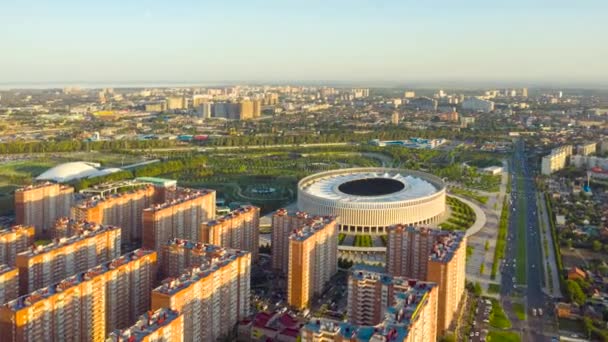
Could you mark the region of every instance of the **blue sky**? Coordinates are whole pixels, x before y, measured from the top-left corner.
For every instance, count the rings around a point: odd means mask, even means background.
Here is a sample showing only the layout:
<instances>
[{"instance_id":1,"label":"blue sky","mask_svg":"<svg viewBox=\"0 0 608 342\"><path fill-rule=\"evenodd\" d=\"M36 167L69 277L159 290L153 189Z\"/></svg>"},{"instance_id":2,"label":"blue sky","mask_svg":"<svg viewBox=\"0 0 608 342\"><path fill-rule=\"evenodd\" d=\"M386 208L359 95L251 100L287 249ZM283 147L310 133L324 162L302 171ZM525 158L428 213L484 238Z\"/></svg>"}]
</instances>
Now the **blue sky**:
<instances>
[{"instance_id":1,"label":"blue sky","mask_svg":"<svg viewBox=\"0 0 608 342\"><path fill-rule=\"evenodd\" d=\"M80 0L0 0L0 82L156 82L277 81L412 82L499 82L523 84L557 83L608 84L608 1L592 0L515 0L495 2L471 0L400 1L312 0L239 1L235 0L202 1Z\"/></svg>"}]
</instances>

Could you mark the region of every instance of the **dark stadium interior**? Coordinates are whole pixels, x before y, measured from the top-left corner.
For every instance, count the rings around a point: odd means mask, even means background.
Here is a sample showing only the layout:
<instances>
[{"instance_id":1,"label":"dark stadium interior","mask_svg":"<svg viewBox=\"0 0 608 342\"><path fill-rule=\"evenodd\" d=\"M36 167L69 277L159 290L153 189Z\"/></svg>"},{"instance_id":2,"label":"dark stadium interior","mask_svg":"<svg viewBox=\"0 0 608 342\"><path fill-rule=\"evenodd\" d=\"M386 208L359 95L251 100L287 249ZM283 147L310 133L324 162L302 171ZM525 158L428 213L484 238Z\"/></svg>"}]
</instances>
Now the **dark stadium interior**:
<instances>
[{"instance_id":1,"label":"dark stadium interior","mask_svg":"<svg viewBox=\"0 0 608 342\"><path fill-rule=\"evenodd\" d=\"M350 181L342 184L337 188L342 192L350 195L361 196L379 196L386 195L397 192L405 188L405 184L399 181L387 178L368 178L366 179L361 179Z\"/></svg>"}]
</instances>

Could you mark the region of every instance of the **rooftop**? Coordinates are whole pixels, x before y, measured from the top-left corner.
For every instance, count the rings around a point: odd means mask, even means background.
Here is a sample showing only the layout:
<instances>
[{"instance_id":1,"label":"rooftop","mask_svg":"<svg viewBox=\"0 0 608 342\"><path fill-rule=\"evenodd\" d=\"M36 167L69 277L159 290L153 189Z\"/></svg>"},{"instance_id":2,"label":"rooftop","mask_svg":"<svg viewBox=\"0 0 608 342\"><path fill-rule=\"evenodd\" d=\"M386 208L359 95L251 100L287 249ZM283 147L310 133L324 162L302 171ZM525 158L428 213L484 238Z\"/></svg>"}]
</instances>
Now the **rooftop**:
<instances>
[{"instance_id":1,"label":"rooftop","mask_svg":"<svg viewBox=\"0 0 608 342\"><path fill-rule=\"evenodd\" d=\"M213 226L221 224L222 222L230 220L239 216L242 214L247 213L251 211L256 209L258 207L256 207L248 205L236 209L232 211L225 215L216 218L216 219L210 221L204 222L209 226Z\"/></svg>"},{"instance_id":2,"label":"rooftop","mask_svg":"<svg viewBox=\"0 0 608 342\"><path fill-rule=\"evenodd\" d=\"M81 283L102 274L119 267L131 261L136 260L155 252L150 250L139 249L111 261L102 264L88 270L67 278L58 283L52 285L22 296L3 305L9 308L13 311L18 311L35 303L48 298L55 294L76 286Z\"/></svg>"},{"instance_id":3,"label":"rooftop","mask_svg":"<svg viewBox=\"0 0 608 342\"><path fill-rule=\"evenodd\" d=\"M0 229L0 236L7 234L19 232L24 232L29 230L32 231L32 236L33 234L34 227L32 226L18 225L14 225L8 228Z\"/></svg>"},{"instance_id":4,"label":"rooftop","mask_svg":"<svg viewBox=\"0 0 608 342\"><path fill-rule=\"evenodd\" d=\"M138 181L151 183L155 185L161 185L165 187L174 186L176 186L177 182L176 180L168 179L153 177L137 177L136 180Z\"/></svg>"},{"instance_id":5,"label":"rooftop","mask_svg":"<svg viewBox=\"0 0 608 342\"><path fill-rule=\"evenodd\" d=\"M388 228L388 231L404 231L409 233L431 235L435 237L435 240L431 249L431 253L428 259L439 262L446 262L450 261L454 254L459 248L465 237L465 231L451 231L421 227L399 225L395 225Z\"/></svg>"},{"instance_id":6,"label":"rooftop","mask_svg":"<svg viewBox=\"0 0 608 342\"><path fill-rule=\"evenodd\" d=\"M348 339L356 337L358 341L369 341L373 340L392 341L392 340L401 341L405 339L409 332L410 325L418 319L418 314L423 306L427 304L429 292L437 285L429 282L423 282L415 280L408 280L409 288L402 292L395 294L396 305L388 308L384 320L376 326L361 326L343 322L327 319L313 319L305 325L305 329L317 333L326 333L338 335Z\"/></svg>"},{"instance_id":7,"label":"rooftop","mask_svg":"<svg viewBox=\"0 0 608 342\"><path fill-rule=\"evenodd\" d=\"M169 324L180 316L179 312L166 308L161 308L155 311L149 311L145 314L139 317L138 321L131 327L121 330L116 330L109 335L107 341L115 341L117 342L122 341L135 342L142 341L147 336L158 330L160 328Z\"/></svg>"},{"instance_id":8,"label":"rooftop","mask_svg":"<svg viewBox=\"0 0 608 342\"><path fill-rule=\"evenodd\" d=\"M72 236L68 238L54 239L52 243L46 245L40 246L32 246L29 250L16 254L19 256L25 256L30 257L41 254L47 253L56 249L61 248L74 243L94 236L108 231L121 229L118 227L106 225L102 225L91 223L87 223L87 230L80 230L77 235Z\"/></svg>"},{"instance_id":9,"label":"rooftop","mask_svg":"<svg viewBox=\"0 0 608 342\"><path fill-rule=\"evenodd\" d=\"M1 275L5 273L9 272L17 268L13 267L12 267L6 264L0 264L0 275Z\"/></svg>"},{"instance_id":10,"label":"rooftop","mask_svg":"<svg viewBox=\"0 0 608 342\"><path fill-rule=\"evenodd\" d=\"M179 192L179 197L175 199L159 204L156 204L151 207L144 209L144 211L157 211L162 210L166 208L201 197L205 196L216 191L212 190L203 189L205 190L184 189L182 188Z\"/></svg>"},{"instance_id":11,"label":"rooftop","mask_svg":"<svg viewBox=\"0 0 608 342\"><path fill-rule=\"evenodd\" d=\"M124 192L113 193L103 196L94 196L86 198L75 205L77 207L82 209L95 207L101 203L107 201L117 198L128 197L141 191L151 186L151 185L143 183L130 183L124 186L130 186L134 188ZM103 191L103 189L101 188L94 190Z\"/></svg>"},{"instance_id":12,"label":"rooftop","mask_svg":"<svg viewBox=\"0 0 608 342\"><path fill-rule=\"evenodd\" d=\"M154 289L153 292L169 295L172 295L188 287L211 274L222 267L236 260L240 257L247 255L250 252L239 250L229 249L213 245L191 242L186 240L174 239L168 243L172 246L172 242L177 246L193 250L198 249L207 259L199 266L191 268L177 278L168 278L164 280L162 285Z\"/></svg>"},{"instance_id":13,"label":"rooftop","mask_svg":"<svg viewBox=\"0 0 608 342\"><path fill-rule=\"evenodd\" d=\"M17 192L21 192L30 190L37 189L45 187L54 186L57 184L55 183L54 183L46 181L47 182L42 182L29 185L26 186L15 190ZM62 185L61 187L64 188L69 186Z\"/></svg>"},{"instance_id":14,"label":"rooftop","mask_svg":"<svg viewBox=\"0 0 608 342\"><path fill-rule=\"evenodd\" d=\"M310 215L307 213L302 211L290 212L286 209L284 208L280 208L272 215L275 216L289 216L301 218L306 218Z\"/></svg>"},{"instance_id":15,"label":"rooftop","mask_svg":"<svg viewBox=\"0 0 608 342\"><path fill-rule=\"evenodd\" d=\"M304 226L298 228L293 230L289 237L290 240L302 241L307 239L325 228L329 225L336 222L336 217L332 216L326 216L324 217L316 217L309 219Z\"/></svg>"}]
</instances>

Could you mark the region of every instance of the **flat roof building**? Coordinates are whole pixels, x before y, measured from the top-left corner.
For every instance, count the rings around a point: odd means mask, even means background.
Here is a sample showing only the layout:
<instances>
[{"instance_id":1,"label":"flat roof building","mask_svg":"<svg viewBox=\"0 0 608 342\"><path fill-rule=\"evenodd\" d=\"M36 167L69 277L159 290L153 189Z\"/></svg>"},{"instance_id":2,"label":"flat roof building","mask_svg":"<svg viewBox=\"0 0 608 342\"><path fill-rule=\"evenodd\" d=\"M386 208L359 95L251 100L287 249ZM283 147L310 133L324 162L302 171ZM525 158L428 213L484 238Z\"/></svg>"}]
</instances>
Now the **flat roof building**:
<instances>
[{"instance_id":1,"label":"flat roof building","mask_svg":"<svg viewBox=\"0 0 608 342\"><path fill-rule=\"evenodd\" d=\"M573 153L573 148L570 144L556 148L552 149L551 153L543 157L541 161L541 173L545 175L549 175L557 171L564 169L568 165L569 159Z\"/></svg>"},{"instance_id":2,"label":"flat roof building","mask_svg":"<svg viewBox=\"0 0 608 342\"><path fill-rule=\"evenodd\" d=\"M319 341L328 342L374 342L378 341L407 342L436 341L437 335L437 290L435 284L421 281L411 280L405 289L394 296L394 304L386 309L386 313L380 323L375 325L361 325L326 319L313 318L301 330L301 342L315 342Z\"/></svg>"},{"instance_id":3,"label":"flat roof building","mask_svg":"<svg viewBox=\"0 0 608 342\"><path fill-rule=\"evenodd\" d=\"M207 243L229 248L242 249L250 252L254 261L258 259L259 249L260 208L253 206L245 206L232 211L228 214L210 221L205 222L201 224L201 241Z\"/></svg>"},{"instance_id":4,"label":"flat roof building","mask_svg":"<svg viewBox=\"0 0 608 342\"><path fill-rule=\"evenodd\" d=\"M337 270L338 225L335 217L318 217L309 221L303 226L295 229L289 237L288 287L287 292L288 304L298 309L307 308L314 296L320 294Z\"/></svg>"},{"instance_id":5,"label":"flat roof building","mask_svg":"<svg viewBox=\"0 0 608 342\"><path fill-rule=\"evenodd\" d=\"M34 246L30 249L16 255L16 265L19 269L19 284L20 294L25 294L50 285L79 272L82 272L99 264L120 257L120 227L91 224L87 230L83 230L80 234L68 238L56 239L51 243L43 246Z\"/></svg>"},{"instance_id":6,"label":"flat roof building","mask_svg":"<svg viewBox=\"0 0 608 342\"><path fill-rule=\"evenodd\" d=\"M168 342L183 342L183 315L176 311L165 308L161 308L155 311L150 311L140 317L135 324L125 329L113 331L106 340L106 342L155 342L159 341Z\"/></svg>"},{"instance_id":7,"label":"flat roof building","mask_svg":"<svg viewBox=\"0 0 608 342\"><path fill-rule=\"evenodd\" d=\"M128 191L112 194L105 196L95 196L84 200L73 206L71 210L71 217L77 220L84 220L101 224L118 226L122 228L121 235L122 242L129 243L136 241L141 241L142 235L142 214L144 209L153 205L155 196L155 187L151 185L145 185L132 188Z\"/></svg>"},{"instance_id":8,"label":"flat roof building","mask_svg":"<svg viewBox=\"0 0 608 342\"><path fill-rule=\"evenodd\" d=\"M0 305L1 305L18 297L19 293L18 292L19 285L18 276L18 270L16 267L12 267L5 264L0 264Z\"/></svg>"},{"instance_id":9,"label":"flat roof building","mask_svg":"<svg viewBox=\"0 0 608 342\"><path fill-rule=\"evenodd\" d=\"M179 189L179 194L177 198L160 204L156 204L149 208L144 209L143 214L143 247L155 250L160 253L163 244L173 238L186 239L196 241L201 241L200 230L200 224L205 221L212 220L215 216L215 191L208 190Z\"/></svg>"},{"instance_id":10,"label":"flat roof building","mask_svg":"<svg viewBox=\"0 0 608 342\"><path fill-rule=\"evenodd\" d=\"M148 309L150 302L150 293L156 260L156 253L152 251L136 250L136 251L67 278L50 286L42 288L7 303L0 307L0 339L4 342L31 341L103 341L109 332L115 329L128 326L140 315Z\"/></svg>"},{"instance_id":11,"label":"flat roof building","mask_svg":"<svg viewBox=\"0 0 608 342\"><path fill-rule=\"evenodd\" d=\"M401 225L397 225L389 228L387 240L387 270L390 275L419 279L437 283L439 300L438 331L440 335L449 327L460 303L465 287L466 261L466 239L465 232L455 232L424 228L408 227Z\"/></svg>"},{"instance_id":12,"label":"flat roof building","mask_svg":"<svg viewBox=\"0 0 608 342\"><path fill-rule=\"evenodd\" d=\"M57 218L62 217L69 216L72 203L73 193L73 187L47 182L21 188L16 190L14 199L16 219L17 224L24 225L31 225L35 227L35 233L36 237L47 237L46 230L51 228Z\"/></svg>"},{"instance_id":13,"label":"flat roof building","mask_svg":"<svg viewBox=\"0 0 608 342\"><path fill-rule=\"evenodd\" d=\"M34 240L35 230L33 226L16 225L6 229L0 230L0 264L6 264L11 266L15 266L15 260L17 254L26 250L33 244Z\"/></svg>"},{"instance_id":14,"label":"flat roof building","mask_svg":"<svg viewBox=\"0 0 608 342\"><path fill-rule=\"evenodd\" d=\"M250 294L251 258L250 253L243 251L233 251L214 257L208 255L207 262L199 267L191 268L177 278L167 278L163 284L152 291L152 311L163 307L178 311L184 315L184 342L205 341L214 341L218 338L228 336L233 330L237 322L249 315Z\"/></svg>"},{"instance_id":15,"label":"flat roof building","mask_svg":"<svg viewBox=\"0 0 608 342\"><path fill-rule=\"evenodd\" d=\"M272 240L271 247L272 265L273 269L278 270L284 275L287 275L288 271L289 257L289 237L294 230L304 225L310 217L307 213L299 211L290 214L286 209L282 208L277 210L272 217Z\"/></svg>"}]
</instances>

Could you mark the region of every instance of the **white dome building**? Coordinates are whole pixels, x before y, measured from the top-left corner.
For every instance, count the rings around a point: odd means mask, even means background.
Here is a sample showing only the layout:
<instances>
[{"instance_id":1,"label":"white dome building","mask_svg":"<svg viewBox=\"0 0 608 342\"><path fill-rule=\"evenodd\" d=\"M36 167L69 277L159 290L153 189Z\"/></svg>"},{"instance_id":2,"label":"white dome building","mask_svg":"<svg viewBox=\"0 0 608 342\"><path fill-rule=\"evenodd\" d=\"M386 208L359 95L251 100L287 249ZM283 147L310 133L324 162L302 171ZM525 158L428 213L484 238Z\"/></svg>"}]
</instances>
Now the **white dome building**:
<instances>
[{"instance_id":1,"label":"white dome building","mask_svg":"<svg viewBox=\"0 0 608 342\"><path fill-rule=\"evenodd\" d=\"M52 181L60 183L68 182L77 179L85 178L99 173L100 163L80 162L68 162L56 166L46 171L37 177L36 180L41 181Z\"/></svg>"}]
</instances>

